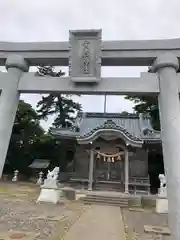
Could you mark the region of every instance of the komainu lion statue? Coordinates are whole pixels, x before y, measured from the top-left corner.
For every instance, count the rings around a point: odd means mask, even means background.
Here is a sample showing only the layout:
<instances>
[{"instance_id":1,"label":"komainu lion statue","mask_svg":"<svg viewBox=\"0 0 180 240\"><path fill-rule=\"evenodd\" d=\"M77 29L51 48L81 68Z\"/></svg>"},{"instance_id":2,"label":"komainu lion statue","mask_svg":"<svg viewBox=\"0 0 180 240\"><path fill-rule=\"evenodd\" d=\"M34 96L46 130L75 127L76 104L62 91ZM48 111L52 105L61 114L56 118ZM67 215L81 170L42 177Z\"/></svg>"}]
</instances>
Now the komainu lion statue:
<instances>
[{"instance_id":1,"label":"komainu lion statue","mask_svg":"<svg viewBox=\"0 0 180 240\"><path fill-rule=\"evenodd\" d=\"M57 180L59 173L59 167L56 167L51 171L48 170L47 179Z\"/></svg>"},{"instance_id":2,"label":"komainu lion statue","mask_svg":"<svg viewBox=\"0 0 180 240\"><path fill-rule=\"evenodd\" d=\"M166 178L164 174L159 174L160 186L160 188L162 188L166 187Z\"/></svg>"}]
</instances>

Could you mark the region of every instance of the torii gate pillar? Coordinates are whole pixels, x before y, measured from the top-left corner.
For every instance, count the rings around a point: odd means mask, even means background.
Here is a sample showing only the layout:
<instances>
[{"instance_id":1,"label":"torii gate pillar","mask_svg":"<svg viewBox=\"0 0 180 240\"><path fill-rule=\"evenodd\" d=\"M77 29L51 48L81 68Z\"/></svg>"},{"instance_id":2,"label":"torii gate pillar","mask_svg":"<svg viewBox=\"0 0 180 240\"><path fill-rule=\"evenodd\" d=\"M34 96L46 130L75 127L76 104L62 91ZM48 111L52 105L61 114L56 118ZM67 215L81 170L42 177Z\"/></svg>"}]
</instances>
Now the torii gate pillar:
<instances>
[{"instance_id":1,"label":"torii gate pillar","mask_svg":"<svg viewBox=\"0 0 180 240\"><path fill-rule=\"evenodd\" d=\"M169 207L168 211L169 223L173 240L180 240L180 110L179 93L177 75L177 71L179 67L179 63L178 59L174 54L170 53L165 53L156 58L152 70L153 72L157 72L159 77L159 86L160 90L159 99L159 107L161 127L161 134L163 150L165 172L167 177L168 207Z\"/></svg>"},{"instance_id":2,"label":"torii gate pillar","mask_svg":"<svg viewBox=\"0 0 180 240\"><path fill-rule=\"evenodd\" d=\"M4 166L7 153L12 130L17 109L18 106L20 93L19 94L18 87L19 81L23 72L28 71L28 66L25 60L21 56L17 55L12 55L7 58L7 59L5 64L8 71L6 78L5 77L6 85L4 89L3 87L0 97L0 178L1 178Z\"/></svg>"}]
</instances>

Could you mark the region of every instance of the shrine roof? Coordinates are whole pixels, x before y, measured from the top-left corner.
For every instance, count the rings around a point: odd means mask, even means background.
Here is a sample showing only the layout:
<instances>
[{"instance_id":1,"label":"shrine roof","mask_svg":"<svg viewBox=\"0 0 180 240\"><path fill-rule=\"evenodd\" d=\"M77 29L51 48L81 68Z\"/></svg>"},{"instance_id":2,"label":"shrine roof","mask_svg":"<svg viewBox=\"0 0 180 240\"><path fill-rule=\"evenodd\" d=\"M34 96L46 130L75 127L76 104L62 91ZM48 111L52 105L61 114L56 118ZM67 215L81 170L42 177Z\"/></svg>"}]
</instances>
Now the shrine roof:
<instances>
[{"instance_id":1,"label":"shrine roof","mask_svg":"<svg viewBox=\"0 0 180 240\"><path fill-rule=\"evenodd\" d=\"M141 144L145 141L160 141L160 132L153 129L149 117L141 115L139 116L135 114L104 113L81 112L77 114L77 117L73 126L71 129L51 129L51 133L57 136L69 138L76 138L79 142L84 143L92 140L95 135L99 132L113 131L122 135L130 141Z\"/></svg>"},{"instance_id":2,"label":"shrine roof","mask_svg":"<svg viewBox=\"0 0 180 240\"><path fill-rule=\"evenodd\" d=\"M50 160L44 159L35 159L29 166L30 168L35 169L46 169L50 164Z\"/></svg>"}]
</instances>

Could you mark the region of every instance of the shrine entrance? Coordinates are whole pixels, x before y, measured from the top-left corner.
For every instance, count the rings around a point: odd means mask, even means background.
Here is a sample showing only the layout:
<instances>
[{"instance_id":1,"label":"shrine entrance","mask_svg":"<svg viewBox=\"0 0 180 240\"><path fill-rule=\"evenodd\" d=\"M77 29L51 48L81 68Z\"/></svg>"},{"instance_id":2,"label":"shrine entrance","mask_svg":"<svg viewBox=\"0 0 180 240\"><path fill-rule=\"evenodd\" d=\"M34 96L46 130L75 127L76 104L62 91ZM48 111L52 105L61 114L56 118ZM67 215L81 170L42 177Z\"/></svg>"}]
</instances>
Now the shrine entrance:
<instances>
[{"instance_id":1,"label":"shrine entrance","mask_svg":"<svg viewBox=\"0 0 180 240\"><path fill-rule=\"evenodd\" d=\"M117 152L113 152L108 151L108 152L101 150L94 149L93 151L94 155L94 170L93 176L94 182L93 187L94 185L94 189L99 190L106 189L104 190L118 191L123 192L128 189L128 183L129 173L127 170L129 165L127 156L125 159L126 149L126 147L122 148L117 147Z\"/></svg>"},{"instance_id":2,"label":"shrine entrance","mask_svg":"<svg viewBox=\"0 0 180 240\"><path fill-rule=\"evenodd\" d=\"M124 151L122 150L121 152L115 153L106 152L104 153L99 151L95 151L95 156L96 162L95 167L96 177L96 181L113 181L124 182Z\"/></svg>"}]
</instances>

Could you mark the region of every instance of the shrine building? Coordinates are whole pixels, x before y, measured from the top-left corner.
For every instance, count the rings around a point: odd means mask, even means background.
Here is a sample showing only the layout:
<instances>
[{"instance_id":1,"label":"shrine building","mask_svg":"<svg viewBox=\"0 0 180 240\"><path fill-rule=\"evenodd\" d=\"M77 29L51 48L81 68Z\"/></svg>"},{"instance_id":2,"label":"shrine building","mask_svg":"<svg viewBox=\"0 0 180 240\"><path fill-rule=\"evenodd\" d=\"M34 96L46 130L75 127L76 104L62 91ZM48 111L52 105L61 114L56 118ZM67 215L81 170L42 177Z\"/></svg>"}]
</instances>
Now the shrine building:
<instances>
[{"instance_id":1,"label":"shrine building","mask_svg":"<svg viewBox=\"0 0 180 240\"><path fill-rule=\"evenodd\" d=\"M127 193L133 191L143 191L150 192L150 179L151 169L153 169L153 161L156 163L161 160L156 156L162 157L160 131L154 130L151 124L149 116L138 116L134 114L102 113L78 112L75 122L71 128L51 128L51 134L60 139L69 139L69 141L76 141L76 150L74 154L73 161L74 168L71 177L71 182L83 182L87 186L89 190L100 190L102 189L120 191ZM162 169L155 173L157 174L162 173Z\"/></svg>"}]
</instances>

